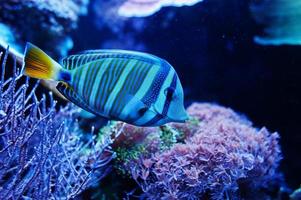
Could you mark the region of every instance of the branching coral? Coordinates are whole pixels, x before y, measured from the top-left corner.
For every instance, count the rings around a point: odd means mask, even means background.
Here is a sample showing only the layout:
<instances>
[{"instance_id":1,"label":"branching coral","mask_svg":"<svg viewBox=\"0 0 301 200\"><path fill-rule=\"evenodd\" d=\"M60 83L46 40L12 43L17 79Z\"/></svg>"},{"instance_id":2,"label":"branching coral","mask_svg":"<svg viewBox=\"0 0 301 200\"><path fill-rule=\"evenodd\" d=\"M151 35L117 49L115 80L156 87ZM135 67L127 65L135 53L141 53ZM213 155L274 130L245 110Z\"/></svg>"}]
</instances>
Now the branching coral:
<instances>
[{"instance_id":1,"label":"branching coral","mask_svg":"<svg viewBox=\"0 0 301 200\"><path fill-rule=\"evenodd\" d=\"M286 44L291 45L301 45L301 0L261 0L257 3L252 4L251 9L253 15L256 21L261 24L265 26L264 35L255 37L255 42L262 45L282 45Z\"/></svg>"},{"instance_id":2,"label":"branching coral","mask_svg":"<svg viewBox=\"0 0 301 200\"><path fill-rule=\"evenodd\" d=\"M171 124L169 127L153 130L146 128L138 128L128 125L124 125L122 135L127 136L124 138L120 137L125 144L135 143L131 149L128 145L123 151L117 151L117 155L121 160L122 169L128 172L133 179L135 179L144 192L143 197L150 199L198 199L202 198L223 199L227 198L233 199L245 194L245 197L255 191L265 188L274 177L281 158L280 148L278 143L279 135L276 133L269 133L266 128L259 129L253 128L251 122L235 113L230 109L224 108L220 106L209 104L201 104L195 103L188 108L188 113L193 117L188 123L183 125L177 124ZM247 187L247 194L242 193L244 187ZM164 135L169 135L168 140L164 139ZM136 148L138 144L144 148Z\"/></svg>"},{"instance_id":3,"label":"branching coral","mask_svg":"<svg viewBox=\"0 0 301 200\"><path fill-rule=\"evenodd\" d=\"M21 52L23 51L22 47L25 42L28 41L34 42L44 49L49 50L54 55L58 57L66 55L68 50L72 47L72 40L68 35L76 26L79 16L87 13L87 8L88 0L65 0L67 1L53 0L46 1L44 0L30 0L26 1L14 0L8 0L4 1L0 1L0 22L6 25L13 33L14 39L18 45L15 50ZM0 33L0 39L2 43L10 41L4 41L5 38L2 38Z\"/></svg>"},{"instance_id":4,"label":"branching coral","mask_svg":"<svg viewBox=\"0 0 301 200\"><path fill-rule=\"evenodd\" d=\"M0 199L19 199L23 198L42 199L72 199L88 187L104 176L109 168L105 165L112 159L113 155L107 148L111 141L107 134L97 139L89 135L84 135L78 126L76 119L77 110L69 106L62 108L57 112L55 108L55 103L51 96L47 100L45 96L39 101L35 93L37 83L32 89L29 85L29 79L23 80L24 78L14 64L12 77L5 79L5 65L7 57L7 52L2 58L0 90Z\"/></svg>"}]
</instances>

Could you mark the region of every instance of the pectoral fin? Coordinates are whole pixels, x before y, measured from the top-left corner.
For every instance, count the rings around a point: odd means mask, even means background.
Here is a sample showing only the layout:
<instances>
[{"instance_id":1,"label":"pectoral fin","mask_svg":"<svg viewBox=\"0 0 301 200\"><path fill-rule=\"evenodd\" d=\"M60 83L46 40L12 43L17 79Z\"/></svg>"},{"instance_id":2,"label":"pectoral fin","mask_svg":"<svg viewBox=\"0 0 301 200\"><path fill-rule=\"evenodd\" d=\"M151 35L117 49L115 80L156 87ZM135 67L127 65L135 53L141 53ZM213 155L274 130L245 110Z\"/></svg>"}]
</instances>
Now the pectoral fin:
<instances>
[{"instance_id":1,"label":"pectoral fin","mask_svg":"<svg viewBox=\"0 0 301 200\"><path fill-rule=\"evenodd\" d=\"M56 87L59 92L69 100L76 105L89 112L94 114L98 116L100 116L100 114L99 114L93 109L84 101L82 97L75 92L74 92L73 88L68 85L67 83L63 82L59 82L57 86Z\"/></svg>"}]
</instances>

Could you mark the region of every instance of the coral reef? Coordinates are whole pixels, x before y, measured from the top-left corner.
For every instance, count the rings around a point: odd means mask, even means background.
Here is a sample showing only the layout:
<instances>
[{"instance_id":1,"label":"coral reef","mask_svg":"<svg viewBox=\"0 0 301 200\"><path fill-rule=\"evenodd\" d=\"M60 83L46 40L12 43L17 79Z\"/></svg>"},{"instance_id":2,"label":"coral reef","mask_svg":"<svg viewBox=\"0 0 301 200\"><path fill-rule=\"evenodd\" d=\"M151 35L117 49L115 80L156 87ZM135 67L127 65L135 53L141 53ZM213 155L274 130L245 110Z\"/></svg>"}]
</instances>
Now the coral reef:
<instances>
[{"instance_id":1,"label":"coral reef","mask_svg":"<svg viewBox=\"0 0 301 200\"><path fill-rule=\"evenodd\" d=\"M16 61L14 61L13 73L9 78L6 72L10 72L5 67L8 55L7 51L4 55L0 56L0 61L2 57L0 88L0 199L73 199L73 198L105 176L110 168L106 165L115 155L108 149L108 145L112 142L108 134L96 138L90 134L84 134L79 127L76 118L78 110L69 105L56 111L55 107L56 103L52 98L51 93L47 99L45 94L40 101L35 93L38 83L31 87L29 79L22 76L22 73L16 67Z\"/></svg>"},{"instance_id":2,"label":"coral reef","mask_svg":"<svg viewBox=\"0 0 301 200\"><path fill-rule=\"evenodd\" d=\"M201 0L127 0L119 7L118 12L119 16L130 17L144 17L152 15L157 12L163 7L170 6L174 6L178 7L185 6L191 6L197 3L203 1Z\"/></svg>"},{"instance_id":3,"label":"coral reef","mask_svg":"<svg viewBox=\"0 0 301 200\"><path fill-rule=\"evenodd\" d=\"M260 1L251 5L251 11L256 21L264 26L264 34L260 36L256 36L254 39L256 43L263 45L301 45L301 0L261 0Z\"/></svg>"},{"instance_id":4,"label":"coral reef","mask_svg":"<svg viewBox=\"0 0 301 200\"><path fill-rule=\"evenodd\" d=\"M2 45L7 44L11 45L10 42L15 41L14 45L15 51L19 52L19 53L23 51L24 42L28 41L32 42L49 51L52 56L61 57L66 56L68 51L73 45L72 39L68 35L70 31L75 29L76 27L79 16L87 13L88 0L69 0L65 1L55 0L46 1L42 0L32 0L26 1L14 0L0 1L0 23L5 24L11 31L14 38L9 40L8 40L0 34L0 38Z\"/></svg>"},{"instance_id":5,"label":"coral reef","mask_svg":"<svg viewBox=\"0 0 301 200\"><path fill-rule=\"evenodd\" d=\"M198 199L202 198L223 199L233 199L241 197L247 198L256 195L266 199L265 193L260 190L266 189L273 180L280 179L276 171L281 159L281 154L278 142L280 136L276 133L269 133L266 128L258 129L252 127L252 123L245 118L237 114L230 109L215 105L203 103L194 103L187 110L191 116L191 120L185 124L173 124L159 128L139 128L129 125L123 125L122 133L116 142L117 161L117 167L123 174L127 174L135 180L143 191L142 197L149 199ZM121 129L122 123L118 123L112 127Z\"/></svg>"}]
</instances>

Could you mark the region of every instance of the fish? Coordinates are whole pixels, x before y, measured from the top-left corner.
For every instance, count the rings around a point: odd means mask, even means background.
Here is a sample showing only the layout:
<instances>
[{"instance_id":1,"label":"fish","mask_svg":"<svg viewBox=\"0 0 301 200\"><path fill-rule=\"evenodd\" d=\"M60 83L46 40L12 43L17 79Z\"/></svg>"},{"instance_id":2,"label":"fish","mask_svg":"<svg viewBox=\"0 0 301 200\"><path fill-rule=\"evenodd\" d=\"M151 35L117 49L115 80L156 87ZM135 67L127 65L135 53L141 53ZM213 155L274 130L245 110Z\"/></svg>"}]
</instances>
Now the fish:
<instances>
[{"instance_id":1,"label":"fish","mask_svg":"<svg viewBox=\"0 0 301 200\"><path fill-rule=\"evenodd\" d=\"M165 60L151 54L133 51L108 49L100 50L88 50L63 58L61 64L57 62L36 46L28 42L25 48L23 64L23 74L33 78L48 80L53 80L57 82L56 89L68 100L83 109L93 114L112 120L122 121L132 125L145 127L160 126L172 122L184 123L188 118L184 105L184 92L179 78L174 68Z\"/></svg>"}]
</instances>

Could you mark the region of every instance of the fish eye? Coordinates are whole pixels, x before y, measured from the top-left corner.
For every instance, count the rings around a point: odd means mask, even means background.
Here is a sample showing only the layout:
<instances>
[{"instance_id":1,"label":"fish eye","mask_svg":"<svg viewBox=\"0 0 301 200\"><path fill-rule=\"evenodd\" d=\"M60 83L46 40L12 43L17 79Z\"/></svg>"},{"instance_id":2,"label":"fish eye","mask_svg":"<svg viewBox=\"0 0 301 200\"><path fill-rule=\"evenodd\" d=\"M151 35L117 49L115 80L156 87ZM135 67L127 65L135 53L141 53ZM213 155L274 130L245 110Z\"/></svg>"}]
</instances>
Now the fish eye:
<instances>
[{"instance_id":1,"label":"fish eye","mask_svg":"<svg viewBox=\"0 0 301 200\"><path fill-rule=\"evenodd\" d=\"M175 88L171 87L169 87L165 89L164 92L166 96L167 99L172 100L173 99L175 95L174 96L175 92Z\"/></svg>"},{"instance_id":2,"label":"fish eye","mask_svg":"<svg viewBox=\"0 0 301 200\"><path fill-rule=\"evenodd\" d=\"M138 112L139 116L143 116L148 109L147 107L144 107L138 110Z\"/></svg>"}]
</instances>

